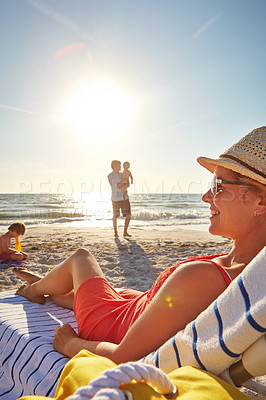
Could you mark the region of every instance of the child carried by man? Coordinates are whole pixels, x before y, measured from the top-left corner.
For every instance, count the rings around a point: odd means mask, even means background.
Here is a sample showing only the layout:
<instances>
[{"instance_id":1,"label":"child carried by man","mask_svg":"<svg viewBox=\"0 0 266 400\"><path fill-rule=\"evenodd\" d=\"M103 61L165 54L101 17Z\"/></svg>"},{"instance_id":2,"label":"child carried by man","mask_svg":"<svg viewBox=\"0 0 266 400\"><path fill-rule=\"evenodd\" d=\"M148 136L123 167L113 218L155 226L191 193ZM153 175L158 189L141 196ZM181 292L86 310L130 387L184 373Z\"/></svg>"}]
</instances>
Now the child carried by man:
<instances>
[{"instance_id":1,"label":"child carried by man","mask_svg":"<svg viewBox=\"0 0 266 400\"><path fill-rule=\"evenodd\" d=\"M130 181L131 179L131 184L133 184L133 177L130 170L129 171L130 165L131 164L127 161L123 163L123 167L124 169L121 175L123 186L120 187L120 188L127 196L127 189L130 185Z\"/></svg>"}]
</instances>

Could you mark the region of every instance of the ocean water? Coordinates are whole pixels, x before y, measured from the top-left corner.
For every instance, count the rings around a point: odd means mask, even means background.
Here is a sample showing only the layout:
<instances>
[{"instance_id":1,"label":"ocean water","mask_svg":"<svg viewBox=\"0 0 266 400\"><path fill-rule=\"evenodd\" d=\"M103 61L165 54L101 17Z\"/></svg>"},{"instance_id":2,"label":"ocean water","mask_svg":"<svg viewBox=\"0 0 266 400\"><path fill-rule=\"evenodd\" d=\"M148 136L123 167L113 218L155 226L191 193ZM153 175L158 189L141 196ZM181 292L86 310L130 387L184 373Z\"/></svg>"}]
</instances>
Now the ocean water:
<instances>
[{"instance_id":1,"label":"ocean water","mask_svg":"<svg viewBox=\"0 0 266 400\"><path fill-rule=\"evenodd\" d=\"M50 225L96 227L112 227L112 206L109 194L98 196L91 194L78 194L74 195L58 194L52 194L0 194L0 227L1 231L15 221L20 220L24 222L28 227L33 226ZM208 230L208 221L209 209L208 205L202 202L200 194L131 194L130 198L132 213L131 227L146 229L159 229L170 230L178 228L204 230ZM119 217L118 224L120 226L124 223L124 219Z\"/></svg>"}]
</instances>

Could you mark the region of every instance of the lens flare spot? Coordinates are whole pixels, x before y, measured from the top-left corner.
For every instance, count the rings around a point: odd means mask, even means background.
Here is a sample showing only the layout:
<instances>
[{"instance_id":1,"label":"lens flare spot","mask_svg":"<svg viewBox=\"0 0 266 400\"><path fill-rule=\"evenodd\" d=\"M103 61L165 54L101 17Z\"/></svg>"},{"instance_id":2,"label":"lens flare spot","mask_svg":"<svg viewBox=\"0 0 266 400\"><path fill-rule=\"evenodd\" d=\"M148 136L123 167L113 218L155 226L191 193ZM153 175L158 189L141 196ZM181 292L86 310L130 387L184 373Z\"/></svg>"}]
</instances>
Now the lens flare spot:
<instances>
[{"instance_id":1,"label":"lens flare spot","mask_svg":"<svg viewBox=\"0 0 266 400\"><path fill-rule=\"evenodd\" d=\"M78 52L84 49L85 47L86 46L82 43L73 43L75 44L70 44L64 47L58 51L55 55L55 59L59 59L65 55L70 53L71 54Z\"/></svg>"},{"instance_id":2,"label":"lens flare spot","mask_svg":"<svg viewBox=\"0 0 266 400\"><path fill-rule=\"evenodd\" d=\"M167 298L166 296L166 301L168 304L169 308L172 308L173 306L172 300L170 296L168 296Z\"/></svg>"}]
</instances>

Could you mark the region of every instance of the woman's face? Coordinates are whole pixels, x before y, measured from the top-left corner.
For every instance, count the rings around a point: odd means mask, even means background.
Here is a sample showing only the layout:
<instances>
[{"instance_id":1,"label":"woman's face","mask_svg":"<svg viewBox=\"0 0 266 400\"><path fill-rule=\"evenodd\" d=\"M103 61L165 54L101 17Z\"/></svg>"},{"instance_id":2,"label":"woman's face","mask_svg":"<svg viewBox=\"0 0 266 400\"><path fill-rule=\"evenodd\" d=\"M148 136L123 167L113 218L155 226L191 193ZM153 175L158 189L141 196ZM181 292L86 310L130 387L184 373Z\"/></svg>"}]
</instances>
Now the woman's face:
<instances>
[{"instance_id":1,"label":"woman's face","mask_svg":"<svg viewBox=\"0 0 266 400\"><path fill-rule=\"evenodd\" d=\"M258 195L247 186L228 184L219 184L219 189L214 196L210 190L202 196L204 202L209 203L210 207L210 221L209 232L213 234L228 237L235 239L244 235L246 236L248 232L251 232L253 227L255 228L256 220L253 213L256 211L258 199ZM236 177L231 170L221 167L217 167L215 171L218 180L219 179L233 181L237 181Z\"/></svg>"}]
</instances>

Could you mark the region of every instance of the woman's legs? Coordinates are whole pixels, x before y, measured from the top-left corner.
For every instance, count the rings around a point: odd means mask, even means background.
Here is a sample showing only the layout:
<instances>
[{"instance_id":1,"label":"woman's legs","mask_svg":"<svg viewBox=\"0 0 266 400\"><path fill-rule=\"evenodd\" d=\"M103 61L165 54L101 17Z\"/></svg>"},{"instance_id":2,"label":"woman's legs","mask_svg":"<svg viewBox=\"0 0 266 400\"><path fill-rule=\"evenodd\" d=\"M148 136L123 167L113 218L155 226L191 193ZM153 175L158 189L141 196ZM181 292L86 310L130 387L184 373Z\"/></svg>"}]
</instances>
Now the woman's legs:
<instances>
[{"instance_id":1,"label":"woman's legs","mask_svg":"<svg viewBox=\"0 0 266 400\"><path fill-rule=\"evenodd\" d=\"M13 267L12 272L16 274L19 278L31 284L40 280L44 277L38 274L39 273L34 273L24 267ZM73 310L74 295L73 289L72 291L64 295L57 295L49 296L50 299L56 304L62 307L67 308L71 310Z\"/></svg>"},{"instance_id":2,"label":"woman's legs","mask_svg":"<svg viewBox=\"0 0 266 400\"><path fill-rule=\"evenodd\" d=\"M12 268L12 272L18 276L21 279L29 283L30 284L38 281L44 277L38 274L39 273L34 273L27 269L27 268L18 266L20 267L14 267Z\"/></svg>"},{"instance_id":3,"label":"woman's legs","mask_svg":"<svg viewBox=\"0 0 266 400\"><path fill-rule=\"evenodd\" d=\"M53 295L65 295L71 292L75 294L79 286L85 281L90 278L97 277L105 277L101 269L93 255L85 249L79 249L72 255L62 263L57 266L53 269L43 278L29 285L25 285L18 289L17 294L27 298L32 302L43 303L45 302L45 295L50 295L53 299Z\"/></svg>"}]
</instances>

